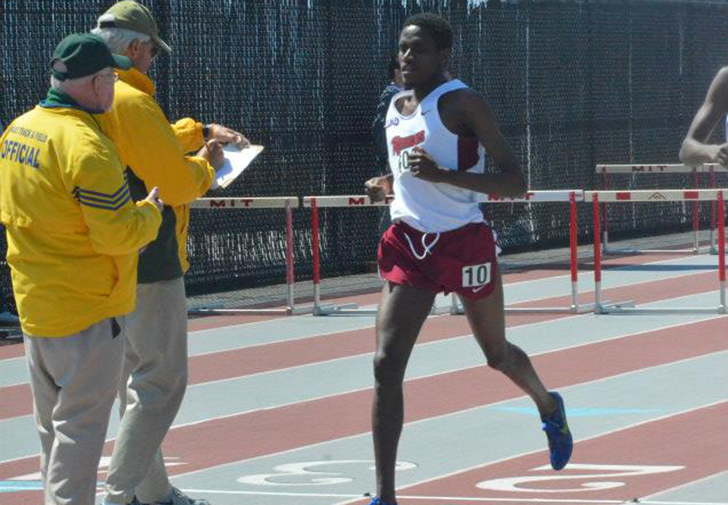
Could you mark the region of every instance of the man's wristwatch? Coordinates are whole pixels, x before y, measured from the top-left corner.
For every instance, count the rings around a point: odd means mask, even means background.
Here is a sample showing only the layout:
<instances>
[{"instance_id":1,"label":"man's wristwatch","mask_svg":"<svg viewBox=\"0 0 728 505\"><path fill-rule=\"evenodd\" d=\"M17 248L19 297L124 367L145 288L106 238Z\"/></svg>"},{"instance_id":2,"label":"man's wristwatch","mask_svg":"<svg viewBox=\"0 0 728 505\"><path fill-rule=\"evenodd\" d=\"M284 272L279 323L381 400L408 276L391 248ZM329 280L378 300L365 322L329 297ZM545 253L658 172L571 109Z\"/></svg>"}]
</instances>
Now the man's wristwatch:
<instances>
[{"instance_id":1,"label":"man's wristwatch","mask_svg":"<svg viewBox=\"0 0 728 505\"><path fill-rule=\"evenodd\" d=\"M208 140L211 132L211 128L212 126L211 124L207 124L202 126L202 133L205 140Z\"/></svg>"}]
</instances>

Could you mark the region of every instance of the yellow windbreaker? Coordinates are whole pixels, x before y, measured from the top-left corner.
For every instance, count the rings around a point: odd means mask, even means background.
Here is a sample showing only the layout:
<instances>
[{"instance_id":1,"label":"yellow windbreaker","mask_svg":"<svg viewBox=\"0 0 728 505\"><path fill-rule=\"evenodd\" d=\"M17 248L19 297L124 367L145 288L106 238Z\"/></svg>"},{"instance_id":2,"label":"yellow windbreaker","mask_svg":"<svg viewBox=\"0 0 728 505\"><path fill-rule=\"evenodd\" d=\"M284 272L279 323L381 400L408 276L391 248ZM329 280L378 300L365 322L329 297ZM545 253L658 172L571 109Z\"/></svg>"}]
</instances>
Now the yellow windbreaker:
<instances>
[{"instance_id":1,"label":"yellow windbreaker","mask_svg":"<svg viewBox=\"0 0 728 505\"><path fill-rule=\"evenodd\" d=\"M160 190L160 197L172 210L165 210L159 238L140 257L139 282L152 282L180 277L189 268L186 247L189 218L189 203L204 195L210 188L215 176L215 170L205 159L185 154L200 149L204 143L201 124L189 118L183 119L171 125L153 96L156 90L154 83L145 75L133 68L125 71L117 71L121 79L116 83L113 109L108 113L96 116L103 130L116 144L123 162L144 185L138 190L132 183L132 194L135 199L143 193L157 186Z\"/></svg>"},{"instance_id":2,"label":"yellow windbreaker","mask_svg":"<svg viewBox=\"0 0 728 505\"><path fill-rule=\"evenodd\" d=\"M8 242L7 259L11 269L14 292L23 331L30 335L41 337L59 337L74 334L104 319L132 312L135 305L138 250L156 237L162 217L156 206L148 202L132 203L123 167L113 144L101 131L91 114L73 106L70 100L68 104L42 104L16 119L0 138L0 219L6 227Z\"/></svg>"}]
</instances>

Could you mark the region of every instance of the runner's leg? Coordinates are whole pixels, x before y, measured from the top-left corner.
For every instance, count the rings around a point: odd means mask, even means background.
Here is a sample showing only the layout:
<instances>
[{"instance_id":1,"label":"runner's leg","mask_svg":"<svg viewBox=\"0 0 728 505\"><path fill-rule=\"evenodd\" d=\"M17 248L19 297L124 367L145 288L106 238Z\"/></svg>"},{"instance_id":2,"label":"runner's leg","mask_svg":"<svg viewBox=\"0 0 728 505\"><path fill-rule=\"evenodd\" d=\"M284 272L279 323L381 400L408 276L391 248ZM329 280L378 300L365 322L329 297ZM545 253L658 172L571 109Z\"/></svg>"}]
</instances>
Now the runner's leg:
<instances>
[{"instance_id":1,"label":"runner's leg","mask_svg":"<svg viewBox=\"0 0 728 505\"><path fill-rule=\"evenodd\" d=\"M496 284L494 292L486 298L475 300L460 296L470 326L478 343L483 351L489 366L502 372L534 400L542 417L546 416L557 408L557 404L553 398L547 391L534 369L528 356L522 349L506 340L502 278L499 272L495 280Z\"/></svg>"},{"instance_id":2,"label":"runner's leg","mask_svg":"<svg viewBox=\"0 0 728 505\"><path fill-rule=\"evenodd\" d=\"M403 380L406 366L419 332L430 311L435 298L434 293L408 286L394 284L388 282L383 289L376 322L377 348L374 359L374 369L375 385L372 418L373 435L376 465L377 495L386 503L395 503L395 469L398 443L403 425Z\"/></svg>"}]
</instances>

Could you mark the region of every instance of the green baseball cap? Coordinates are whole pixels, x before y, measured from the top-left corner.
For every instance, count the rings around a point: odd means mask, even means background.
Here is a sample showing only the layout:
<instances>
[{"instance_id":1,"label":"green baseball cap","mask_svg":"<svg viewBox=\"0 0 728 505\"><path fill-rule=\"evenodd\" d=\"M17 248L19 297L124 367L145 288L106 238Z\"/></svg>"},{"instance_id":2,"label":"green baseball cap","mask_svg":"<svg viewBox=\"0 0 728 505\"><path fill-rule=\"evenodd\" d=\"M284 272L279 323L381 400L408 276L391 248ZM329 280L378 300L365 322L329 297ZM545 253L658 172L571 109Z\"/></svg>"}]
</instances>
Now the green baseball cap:
<instances>
[{"instance_id":1,"label":"green baseball cap","mask_svg":"<svg viewBox=\"0 0 728 505\"><path fill-rule=\"evenodd\" d=\"M76 33L66 37L56 46L51 62L51 66L57 61L64 63L67 70L63 72L52 70L53 76L60 80L75 79L91 75L107 67L112 67L122 69L129 69L132 64L131 60L124 56L112 54L101 37L90 33Z\"/></svg>"},{"instance_id":2,"label":"green baseball cap","mask_svg":"<svg viewBox=\"0 0 728 505\"><path fill-rule=\"evenodd\" d=\"M97 23L97 28L122 28L132 30L144 34L149 35L156 44L162 49L169 53L171 52L171 47L159 37L158 28L157 24L148 8L132 0L124 0L116 3L100 16Z\"/></svg>"}]
</instances>

